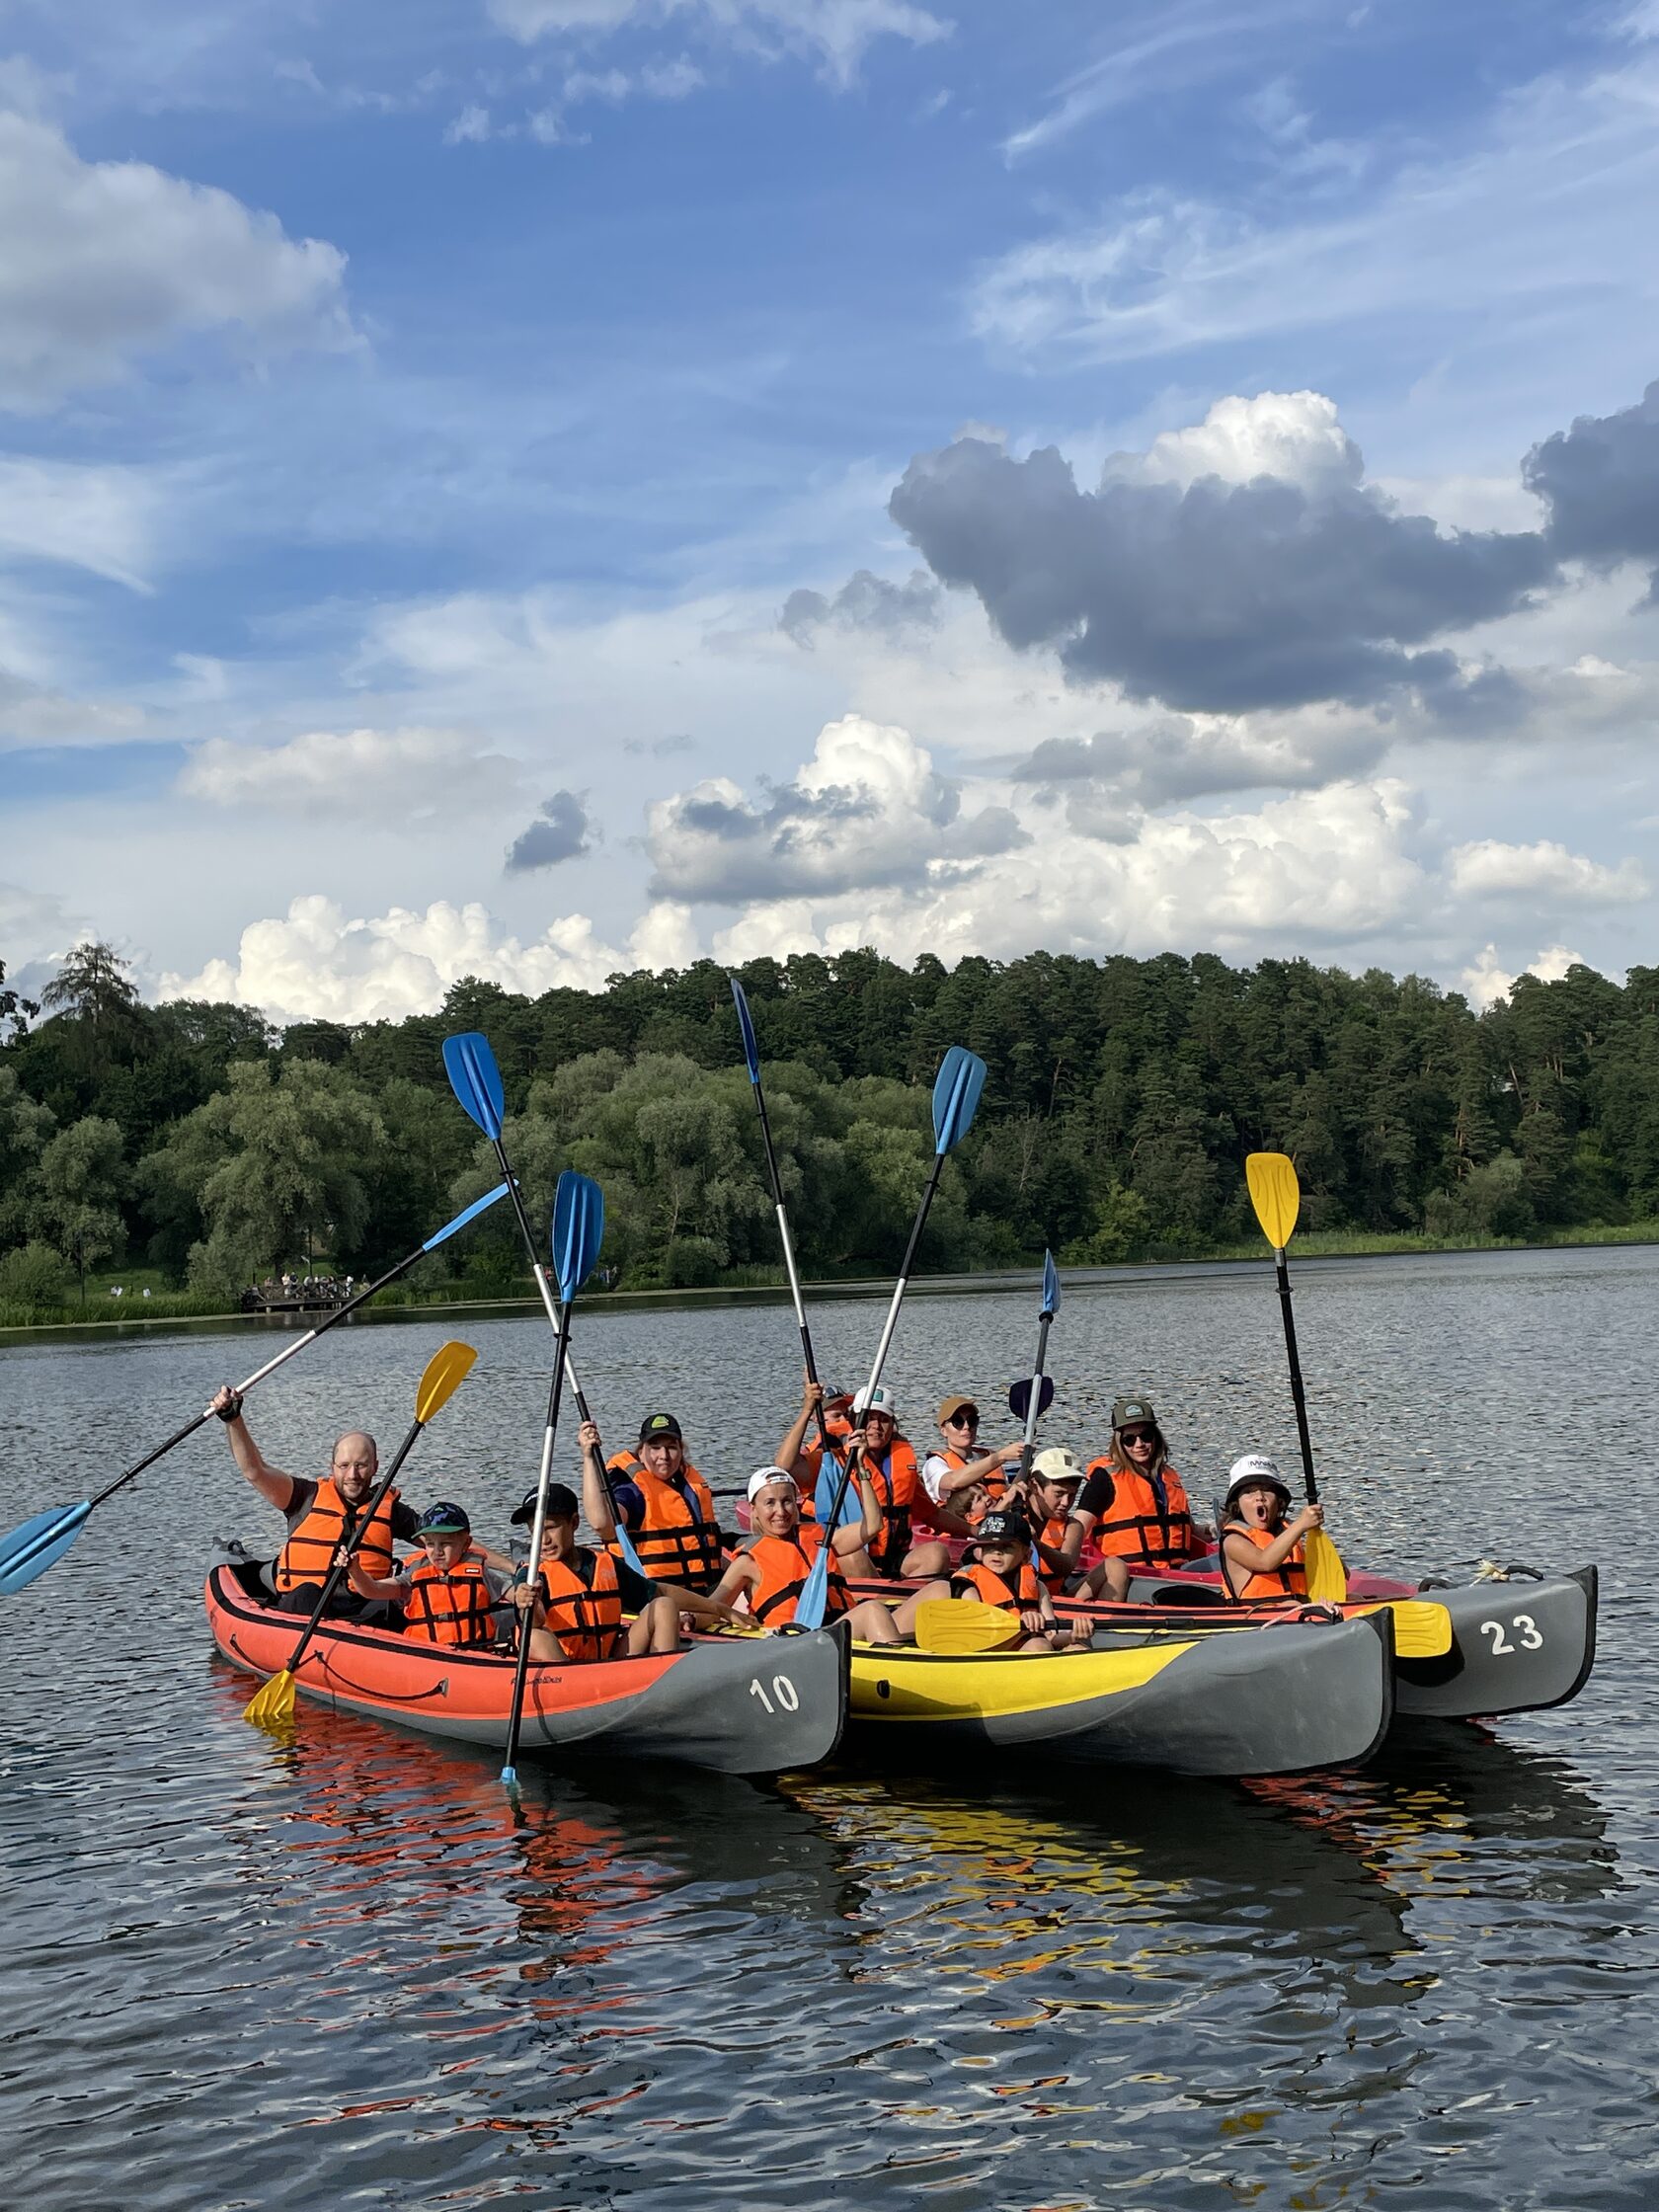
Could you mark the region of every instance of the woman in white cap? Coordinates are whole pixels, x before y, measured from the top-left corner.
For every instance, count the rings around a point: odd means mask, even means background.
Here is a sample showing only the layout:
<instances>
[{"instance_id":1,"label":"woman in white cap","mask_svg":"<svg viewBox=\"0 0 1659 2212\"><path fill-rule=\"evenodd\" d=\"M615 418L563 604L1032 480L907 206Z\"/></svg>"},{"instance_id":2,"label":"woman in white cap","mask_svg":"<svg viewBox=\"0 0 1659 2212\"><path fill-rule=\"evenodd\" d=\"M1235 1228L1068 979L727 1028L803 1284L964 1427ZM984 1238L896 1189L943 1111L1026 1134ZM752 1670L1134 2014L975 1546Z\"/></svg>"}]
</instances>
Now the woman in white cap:
<instances>
[{"instance_id":1,"label":"woman in white cap","mask_svg":"<svg viewBox=\"0 0 1659 2212\"><path fill-rule=\"evenodd\" d=\"M1323 1525L1323 1507L1311 1502L1287 1523L1293 1493L1271 1457L1252 1453L1233 1462L1222 1514L1221 1558L1223 1577L1229 1596L1238 1601L1304 1601L1307 1593L1302 1541L1308 1532Z\"/></svg>"},{"instance_id":2,"label":"woman in white cap","mask_svg":"<svg viewBox=\"0 0 1659 2212\"><path fill-rule=\"evenodd\" d=\"M757 1469L747 1484L753 1538L733 1559L714 1595L715 1603L729 1606L745 1599L750 1619L772 1632L791 1623L814 1563L827 1540L830 1543L826 1620L848 1615L854 1638L869 1643L894 1644L903 1636L892 1610L876 1599L853 1604L846 1583L846 1563L863 1557L866 1544L880 1537L882 1511L869 1481L854 1477L863 1522L842 1524L828 1540L817 1524L802 1524L800 1494L794 1474L779 1465Z\"/></svg>"},{"instance_id":3,"label":"woman in white cap","mask_svg":"<svg viewBox=\"0 0 1659 2212\"><path fill-rule=\"evenodd\" d=\"M886 1579L936 1577L950 1572L948 1545L938 1540L913 1542L911 1524L921 1482L916 1458L910 1443L898 1433L896 1404L892 1390L883 1383L872 1392L861 1388L852 1402L853 1440L849 1451L854 1464L868 1475L881 1509L880 1536L848 1561L854 1576L880 1576ZM827 1462L820 1477L816 1501L818 1520L827 1522L839 1469L832 1461Z\"/></svg>"}]
</instances>

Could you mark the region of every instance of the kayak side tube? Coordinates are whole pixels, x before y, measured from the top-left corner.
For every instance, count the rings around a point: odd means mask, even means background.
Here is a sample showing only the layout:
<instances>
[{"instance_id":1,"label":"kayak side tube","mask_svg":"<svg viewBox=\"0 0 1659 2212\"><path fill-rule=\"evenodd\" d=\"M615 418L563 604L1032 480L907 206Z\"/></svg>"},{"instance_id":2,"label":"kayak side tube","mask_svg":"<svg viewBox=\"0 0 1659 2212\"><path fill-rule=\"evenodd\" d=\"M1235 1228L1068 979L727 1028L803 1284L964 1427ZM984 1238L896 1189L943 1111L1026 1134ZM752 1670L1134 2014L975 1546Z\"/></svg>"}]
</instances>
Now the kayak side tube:
<instances>
[{"instance_id":1,"label":"kayak side tube","mask_svg":"<svg viewBox=\"0 0 1659 2212\"><path fill-rule=\"evenodd\" d=\"M730 1774L772 1774L815 1766L834 1752L846 1718L849 1679L849 1636L843 1624L795 1637L703 1637L678 1653L578 1665L533 1665L527 1670L521 1737L522 1750L668 1759ZM442 1737L498 1749L506 1744L514 1665L508 1655L443 1648L389 1631L330 1620L318 1629L300 1663L295 1682L299 1694L335 1711L387 1721ZM204 1599L215 1643L227 1660L266 1677L287 1665L304 1623L256 1600L235 1569L219 1564L208 1575Z\"/></svg>"},{"instance_id":2,"label":"kayak side tube","mask_svg":"<svg viewBox=\"0 0 1659 2212\"><path fill-rule=\"evenodd\" d=\"M1447 1609L1452 1624L1452 1650L1437 1659L1401 1659L1396 1662L1396 1706L1401 1718L1490 1717L1550 1707L1570 1701L1583 1689L1595 1662L1599 1596L1599 1572L1592 1564L1561 1577L1533 1581L1521 1579L1424 1591L1424 1596Z\"/></svg>"},{"instance_id":3,"label":"kayak side tube","mask_svg":"<svg viewBox=\"0 0 1659 2212\"><path fill-rule=\"evenodd\" d=\"M1384 1612L1342 1622L1275 1625L1256 1632L1191 1641L1144 1642L1129 1650L955 1655L920 1653L906 1647L854 1646L850 1737L921 1754L988 1747L1076 1764L1118 1764L1209 1777L1263 1776L1360 1764L1377 1751L1394 1713L1392 1617Z\"/></svg>"}]
</instances>

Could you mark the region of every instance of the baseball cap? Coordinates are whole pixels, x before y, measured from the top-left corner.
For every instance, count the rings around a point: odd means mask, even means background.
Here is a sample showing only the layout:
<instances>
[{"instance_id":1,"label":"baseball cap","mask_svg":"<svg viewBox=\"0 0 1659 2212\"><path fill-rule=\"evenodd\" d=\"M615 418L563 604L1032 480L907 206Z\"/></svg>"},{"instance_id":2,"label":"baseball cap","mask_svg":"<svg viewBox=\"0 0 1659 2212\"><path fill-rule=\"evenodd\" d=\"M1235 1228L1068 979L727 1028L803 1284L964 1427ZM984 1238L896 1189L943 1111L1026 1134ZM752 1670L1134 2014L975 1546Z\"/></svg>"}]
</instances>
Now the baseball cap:
<instances>
[{"instance_id":1,"label":"baseball cap","mask_svg":"<svg viewBox=\"0 0 1659 2212\"><path fill-rule=\"evenodd\" d=\"M1021 1515L1012 1512L992 1511L984 1516L975 1532L976 1540L982 1544L988 1542L1030 1542L1030 1533L1027 1523Z\"/></svg>"},{"instance_id":2,"label":"baseball cap","mask_svg":"<svg viewBox=\"0 0 1659 2212\"><path fill-rule=\"evenodd\" d=\"M895 1395L886 1384L878 1384L874 1389L860 1388L851 1401L854 1415L863 1415L871 1411L885 1414L897 1421L898 1413Z\"/></svg>"},{"instance_id":3,"label":"baseball cap","mask_svg":"<svg viewBox=\"0 0 1659 2212\"><path fill-rule=\"evenodd\" d=\"M1155 1411L1149 1399L1139 1395L1125 1395L1117 1398L1112 1406L1111 1423L1114 1432L1133 1424L1144 1424L1153 1427L1157 1426Z\"/></svg>"},{"instance_id":4,"label":"baseball cap","mask_svg":"<svg viewBox=\"0 0 1659 2212\"><path fill-rule=\"evenodd\" d=\"M638 1441L642 1444L649 1442L672 1441L683 1441L681 1430L676 1418L669 1413L654 1413L645 1417L641 1424Z\"/></svg>"},{"instance_id":5,"label":"baseball cap","mask_svg":"<svg viewBox=\"0 0 1659 2212\"><path fill-rule=\"evenodd\" d=\"M749 1478L747 1497L751 1504L763 1489L774 1484L782 1484L799 1494L794 1477L786 1470L774 1464L759 1468Z\"/></svg>"},{"instance_id":6,"label":"baseball cap","mask_svg":"<svg viewBox=\"0 0 1659 2212\"><path fill-rule=\"evenodd\" d=\"M1038 1478L1051 1483L1080 1483L1084 1476L1084 1469L1074 1455L1066 1448L1051 1447L1036 1455L1032 1462L1032 1474Z\"/></svg>"},{"instance_id":7,"label":"baseball cap","mask_svg":"<svg viewBox=\"0 0 1659 2212\"><path fill-rule=\"evenodd\" d=\"M853 1393L837 1386L833 1387L825 1384L823 1403L826 1410L851 1405Z\"/></svg>"},{"instance_id":8,"label":"baseball cap","mask_svg":"<svg viewBox=\"0 0 1659 2212\"><path fill-rule=\"evenodd\" d=\"M1225 1503L1230 1506L1237 1495L1250 1488L1266 1487L1275 1490L1288 1505L1293 1494L1274 1461L1266 1455L1250 1454L1241 1457L1231 1464L1228 1479L1229 1483Z\"/></svg>"},{"instance_id":9,"label":"baseball cap","mask_svg":"<svg viewBox=\"0 0 1659 2212\"><path fill-rule=\"evenodd\" d=\"M937 1422L942 1426L964 1410L972 1411L977 1417L979 1410L977 1401L969 1396L954 1393L941 1400L937 1408Z\"/></svg>"},{"instance_id":10,"label":"baseball cap","mask_svg":"<svg viewBox=\"0 0 1659 2212\"><path fill-rule=\"evenodd\" d=\"M439 1534L470 1534L470 1520L464 1508L447 1501L438 1501L428 1508L420 1515L417 1525L417 1535Z\"/></svg>"},{"instance_id":11,"label":"baseball cap","mask_svg":"<svg viewBox=\"0 0 1659 2212\"><path fill-rule=\"evenodd\" d=\"M576 1518L580 1510L576 1494L565 1483L553 1482L548 1485L546 1496L546 1519L551 1520ZM525 1496L520 1505L510 1518L513 1525L533 1525L538 1492L532 1488Z\"/></svg>"}]
</instances>

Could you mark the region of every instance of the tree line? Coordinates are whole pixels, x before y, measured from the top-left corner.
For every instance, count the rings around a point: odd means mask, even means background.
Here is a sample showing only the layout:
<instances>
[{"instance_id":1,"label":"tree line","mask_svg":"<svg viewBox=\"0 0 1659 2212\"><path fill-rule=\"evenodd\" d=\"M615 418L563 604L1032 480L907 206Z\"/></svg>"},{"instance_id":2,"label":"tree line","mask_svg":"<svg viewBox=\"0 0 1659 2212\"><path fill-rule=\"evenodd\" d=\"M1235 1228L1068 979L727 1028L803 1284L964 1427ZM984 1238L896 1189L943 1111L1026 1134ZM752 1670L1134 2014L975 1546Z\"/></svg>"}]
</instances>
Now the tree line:
<instances>
[{"instance_id":1,"label":"tree line","mask_svg":"<svg viewBox=\"0 0 1659 2212\"><path fill-rule=\"evenodd\" d=\"M933 1270L1013 1264L1051 1247L1073 1264L1197 1255L1253 1235L1241 1167L1250 1149L1285 1149L1298 1163L1306 1227L1486 1240L1659 1220L1659 969L1633 968L1622 987L1580 965L1549 984L1528 977L1483 1013L1426 980L1273 960L1237 969L1213 956L919 960L908 970L867 950L744 965L802 1268L816 1277L881 1274L895 1268L931 1152L928 1087L946 1046L969 1045L990 1071L975 1131L948 1165L921 1258ZM253 1009L198 1000L146 1005L111 947L79 945L34 1006L0 988L0 1303L50 1304L43 1286L77 1268L144 1263L197 1292L231 1297L255 1277L319 1261L372 1275L497 1179L489 1150L448 1093L439 1053L445 1034L479 1028L491 1039L508 1087L510 1151L540 1213L566 1164L597 1177L607 1194L606 1257L626 1289L706 1285L777 1268L776 1229L727 976L712 963L529 997L472 979L454 985L437 1014L355 1025L309 1020L278 1030ZM422 1264L484 1295L515 1287L523 1272L509 1221L491 1217L460 1253Z\"/></svg>"}]
</instances>

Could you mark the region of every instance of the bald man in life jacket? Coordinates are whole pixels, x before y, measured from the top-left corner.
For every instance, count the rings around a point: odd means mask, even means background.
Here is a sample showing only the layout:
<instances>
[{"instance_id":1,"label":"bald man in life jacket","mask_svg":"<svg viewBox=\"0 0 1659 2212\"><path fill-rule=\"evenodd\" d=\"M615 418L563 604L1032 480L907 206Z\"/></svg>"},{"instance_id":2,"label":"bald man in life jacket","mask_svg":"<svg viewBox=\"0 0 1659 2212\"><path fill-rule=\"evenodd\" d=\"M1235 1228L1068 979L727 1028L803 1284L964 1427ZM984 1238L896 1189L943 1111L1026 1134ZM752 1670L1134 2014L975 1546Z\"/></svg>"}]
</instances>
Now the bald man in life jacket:
<instances>
[{"instance_id":1,"label":"bald man in life jacket","mask_svg":"<svg viewBox=\"0 0 1659 2212\"><path fill-rule=\"evenodd\" d=\"M340 1544L355 1542L361 1570L378 1579L390 1579L396 1572L395 1542L413 1542L419 1534L419 1517L394 1487L365 1526L358 1525L379 1473L376 1441L364 1431L345 1432L334 1444L328 1474L318 1478L296 1477L269 1463L242 1419L242 1398L227 1384L216 1393L210 1408L225 1423L228 1443L239 1472L287 1522L287 1536L271 1572L278 1611L309 1615L317 1605ZM387 1609L355 1595L343 1581L329 1602L330 1617L373 1620L387 1618Z\"/></svg>"}]
</instances>

